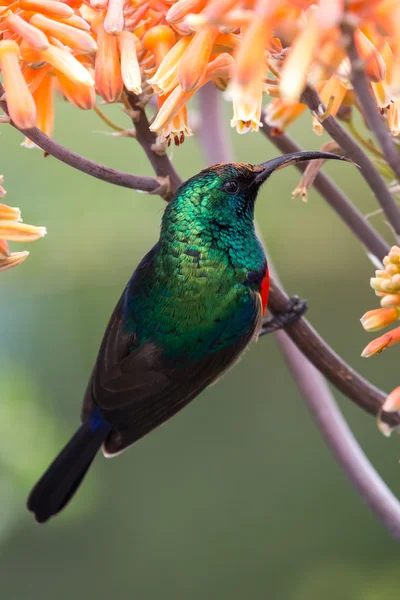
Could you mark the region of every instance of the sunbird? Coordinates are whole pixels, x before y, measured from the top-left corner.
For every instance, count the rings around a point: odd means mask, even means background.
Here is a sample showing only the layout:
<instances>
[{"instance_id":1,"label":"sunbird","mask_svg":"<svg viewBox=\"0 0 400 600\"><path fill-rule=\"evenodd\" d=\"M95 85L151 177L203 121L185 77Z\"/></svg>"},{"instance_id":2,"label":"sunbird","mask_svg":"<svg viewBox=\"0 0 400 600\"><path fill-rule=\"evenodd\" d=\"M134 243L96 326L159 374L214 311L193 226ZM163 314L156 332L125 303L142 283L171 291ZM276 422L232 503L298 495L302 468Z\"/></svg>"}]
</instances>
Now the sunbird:
<instances>
[{"instance_id":1,"label":"sunbird","mask_svg":"<svg viewBox=\"0 0 400 600\"><path fill-rule=\"evenodd\" d=\"M343 160L341 156L320 152L296 152L256 165L237 163L218 164L205 169L181 185L164 211L159 240L138 265L124 290L108 324L83 401L80 427L31 491L27 505L41 524L63 509L78 489L100 447L106 457L117 455L175 414L223 375L237 362L249 344L261 335L290 325L304 314L307 304L296 297L290 300L284 312L265 318L270 284L265 252L255 232L254 219L255 202L261 186L274 171L301 161L334 159Z\"/></svg>"}]
</instances>

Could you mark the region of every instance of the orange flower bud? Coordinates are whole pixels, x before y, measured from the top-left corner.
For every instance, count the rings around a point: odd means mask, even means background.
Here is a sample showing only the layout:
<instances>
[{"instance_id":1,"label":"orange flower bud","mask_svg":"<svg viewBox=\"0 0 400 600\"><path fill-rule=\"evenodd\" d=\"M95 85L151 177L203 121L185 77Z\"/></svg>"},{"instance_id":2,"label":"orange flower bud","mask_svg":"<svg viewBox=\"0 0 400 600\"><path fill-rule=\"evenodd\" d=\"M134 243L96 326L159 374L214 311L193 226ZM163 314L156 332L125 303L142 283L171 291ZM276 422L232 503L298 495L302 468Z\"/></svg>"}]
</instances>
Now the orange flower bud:
<instances>
[{"instance_id":1,"label":"orange flower bud","mask_svg":"<svg viewBox=\"0 0 400 600\"><path fill-rule=\"evenodd\" d=\"M91 27L89 23L83 18L75 14L70 17L65 19L56 19L61 23L63 23L82 30L85 31L91 31Z\"/></svg>"},{"instance_id":2,"label":"orange flower bud","mask_svg":"<svg viewBox=\"0 0 400 600\"><path fill-rule=\"evenodd\" d=\"M34 13L38 12L54 18L66 18L70 17L74 15L74 11L68 4L54 0L20 0L19 7L24 10Z\"/></svg>"},{"instance_id":3,"label":"orange flower bud","mask_svg":"<svg viewBox=\"0 0 400 600\"><path fill-rule=\"evenodd\" d=\"M47 135L51 137L53 133L54 123L54 113L53 90L54 77L49 73L47 73L33 95L37 110L36 126Z\"/></svg>"},{"instance_id":4,"label":"orange flower bud","mask_svg":"<svg viewBox=\"0 0 400 600\"><path fill-rule=\"evenodd\" d=\"M23 38L29 45L38 50L43 50L49 47L49 42L45 34L34 26L34 24L28 23L17 14L10 13L5 20L6 26L12 31Z\"/></svg>"},{"instance_id":5,"label":"orange flower bud","mask_svg":"<svg viewBox=\"0 0 400 600\"><path fill-rule=\"evenodd\" d=\"M123 91L123 84L116 36L112 35L105 31L103 23L99 22L97 29L97 40L99 49L96 57L95 70L95 79L96 89L99 94L105 101L110 103L118 101Z\"/></svg>"},{"instance_id":6,"label":"orange flower bud","mask_svg":"<svg viewBox=\"0 0 400 600\"><path fill-rule=\"evenodd\" d=\"M163 103L157 115L150 128L151 131L159 131L178 115L179 112L194 94L197 90L186 91L178 84L175 89L171 92ZM203 82L203 84L211 80L215 77L226 77L232 66L233 60L231 56L227 54L221 54L208 64Z\"/></svg>"},{"instance_id":7,"label":"orange flower bud","mask_svg":"<svg viewBox=\"0 0 400 600\"><path fill-rule=\"evenodd\" d=\"M387 348L399 342L400 342L400 326L391 331L377 338L368 344L364 349L361 356L366 358L381 352Z\"/></svg>"},{"instance_id":8,"label":"orange flower bud","mask_svg":"<svg viewBox=\"0 0 400 600\"><path fill-rule=\"evenodd\" d=\"M64 49L54 45L50 45L48 49L40 52L41 57L44 59L56 69L60 71L72 81L83 84L91 87L94 83L93 79L88 70L74 56Z\"/></svg>"},{"instance_id":9,"label":"orange flower bud","mask_svg":"<svg viewBox=\"0 0 400 600\"><path fill-rule=\"evenodd\" d=\"M159 25L148 30L143 37L142 41L144 48L154 55L156 67L158 68L164 58L175 44L176 40L175 34L170 27L163 25Z\"/></svg>"},{"instance_id":10,"label":"orange flower bud","mask_svg":"<svg viewBox=\"0 0 400 600\"><path fill-rule=\"evenodd\" d=\"M56 70L55 73L62 93L69 102L78 108L84 110L88 110L92 109L96 101L96 94L93 86L89 86L74 82L69 79L62 73Z\"/></svg>"},{"instance_id":11,"label":"orange flower bud","mask_svg":"<svg viewBox=\"0 0 400 600\"><path fill-rule=\"evenodd\" d=\"M250 24L243 34L242 39L235 56L236 64L234 79L238 84L243 86L261 78L265 75L266 69L266 62L264 54L265 48L267 44L272 36L272 25L270 19L262 19L259 15L255 15Z\"/></svg>"},{"instance_id":12,"label":"orange flower bud","mask_svg":"<svg viewBox=\"0 0 400 600\"><path fill-rule=\"evenodd\" d=\"M107 11L106 17L104 21L104 28L107 33L115 35L121 33L124 28L124 0L108 0Z\"/></svg>"},{"instance_id":13,"label":"orange flower bud","mask_svg":"<svg viewBox=\"0 0 400 600\"><path fill-rule=\"evenodd\" d=\"M178 83L178 71L181 60L192 39L191 37L185 36L179 40L163 58L154 76L150 79L148 81L152 86L155 92L159 94L163 93L167 93L173 90Z\"/></svg>"},{"instance_id":14,"label":"orange flower bud","mask_svg":"<svg viewBox=\"0 0 400 600\"><path fill-rule=\"evenodd\" d=\"M36 109L34 101L22 74L19 63L19 47L14 41L4 40L0 42L0 67L3 77L3 81L9 113L12 120L19 129L28 129L34 127L36 118Z\"/></svg>"},{"instance_id":15,"label":"orange flower bud","mask_svg":"<svg viewBox=\"0 0 400 600\"><path fill-rule=\"evenodd\" d=\"M97 45L92 36L88 33L70 25L56 21L40 14L35 14L30 18L30 23L50 36L52 36L71 48L82 53L94 53L97 49Z\"/></svg>"},{"instance_id":16,"label":"orange flower bud","mask_svg":"<svg viewBox=\"0 0 400 600\"><path fill-rule=\"evenodd\" d=\"M180 85L184 91L193 91L201 85L205 76L213 45L219 33L217 27L205 27L194 35L182 58L179 68L178 76Z\"/></svg>"},{"instance_id":17,"label":"orange flower bud","mask_svg":"<svg viewBox=\"0 0 400 600\"><path fill-rule=\"evenodd\" d=\"M400 386L394 389L387 397L382 407L382 411L390 413L396 412L400 410Z\"/></svg>"},{"instance_id":18,"label":"orange flower bud","mask_svg":"<svg viewBox=\"0 0 400 600\"><path fill-rule=\"evenodd\" d=\"M177 0L168 11L166 16L166 20L170 23L176 23L184 19L187 14L200 12L207 5L207 0Z\"/></svg>"},{"instance_id":19,"label":"orange flower bud","mask_svg":"<svg viewBox=\"0 0 400 600\"><path fill-rule=\"evenodd\" d=\"M131 91L136 94L140 94L142 92L141 83L141 73L136 51L136 47L137 43L140 43L138 39L134 34L127 31L122 31L117 37L121 60L121 73L122 79L127 90Z\"/></svg>"},{"instance_id":20,"label":"orange flower bud","mask_svg":"<svg viewBox=\"0 0 400 600\"><path fill-rule=\"evenodd\" d=\"M227 12L234 8L237 3L237 0L211 0L208 5L205 11L205 14L209 23L214 24L219 24L224 17Z\"/></svg>"},{"instance_id":21,"label":"orange flower bud","mask_svg":"<svg viewBox=\"0 0 400 600\"><path fill-rule=\"evenodd\" d=\"M382 307L388 308L393 307L400 306L400 294L385 294L382 298L381 302L380 302Z\"/></svg>"},{"instance_id":22,"label":"orange flower bud","mask_svg":"<svg viewBox=\"0 0 400 600\"><path fill-rule=\"evenodd\" d=\"M373 332L388 326L400 318L400 308L394 307L388 308L380 308L366 312L360 320L363 327L366 331Z\"/></svg>"}]
</instances>

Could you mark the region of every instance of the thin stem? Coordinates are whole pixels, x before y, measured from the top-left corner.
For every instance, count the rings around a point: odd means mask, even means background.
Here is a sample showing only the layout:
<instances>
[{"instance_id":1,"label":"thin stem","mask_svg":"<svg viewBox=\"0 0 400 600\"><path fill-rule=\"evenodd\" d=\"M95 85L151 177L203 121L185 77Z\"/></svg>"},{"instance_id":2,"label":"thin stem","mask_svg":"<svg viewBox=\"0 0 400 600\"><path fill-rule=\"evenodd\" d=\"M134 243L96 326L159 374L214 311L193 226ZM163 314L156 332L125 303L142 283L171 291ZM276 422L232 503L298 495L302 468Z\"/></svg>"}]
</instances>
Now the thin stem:
<instances>
[{"instance_id":1,"label":"thin stem","mask_svg":"<svg viewBox=\"0 0 400 600\"><path fill-rule=\"evenodd\" d=\"M221 93L210 81L198 91L197 95L199 99L199 109L202 117L200 130L199 132L201 144L204 149L209 163L214 164L222 162L233 162L233 158L231 148L226 135L220 135L224 120L219 100Z\"/></svg>"},{"instance_id":2,"label":"thin stem","mask_svg":"<svg viewBox=\"0 0 400 600\"><path fill-rule=\"evenodd\" d=\"M315 177L314 186L322 196L338 214L344 222L370 252L381 260L389 252L389 246L365 218L331 179L321 172ZM275 136L271 135L272 128L267 124L264 113L262 117L263 126L261 130L282 153L290 153L303 150L291 137L286 134ZM294 166L301 172L304 172L307 166L306 163L298 163Z\"/></svg>"},{"instance_id":3,"label":"thin stem","mask_svg":"<svg viewBox=\"0 0 400 600\"><path fill-rule=\"evenodd\" d=\"M59 144L49 137L36 127L28 130L23 130L19 128L10 120L11 125L32 141L39 147L48 154L77 170L108 183L127 188L150 193L157 193L160 188L160 182L151 177L139 176L113 169L100 164L83 157ZM0 100L0 107L5 114L9 115L6 101ZM0 97L4 96L4 90L0 83Z\"/></svg>"},{"instance_id":4,"label":"thin stem","mask_svg":"<svg viewBox=\"0 0 400 600\"><path fill-rule=\"evenodd\" d=\"M350 42L347 51L352 67L352 83L361 109L369 129L375 136L378 141L386 160L396 175L400 181L400 155L394 143L393 138L389 130L385 121L382 117L373 96L367 79L365 75L364 65L358 54L354 38L354 31L348 26L343 28L350 38ZM400 209L398 209L399 215L400 222Z\"/></svg>"},{"instance_id":5,"label":"thin stem","mask_svg":"<svg viewBox=\"0 0 400 600\"><path fill-rule=\"evenodd\" d=\"M134 116L132 118L133 123L136 130L136 136L137 140L145 152L154 170L158 177L169 178L170 189L171 193L166 199L170 199L182 183L181 179L165 153L160 154L154 150L157 139L157 135L150 131L148 118L142 105L142 97L127 92L127 99Z\"/></svg>"},{"instance_id":6,"label":"thin stem","mask_svg":"<svg viewBox=\"0 0 400 600\"><path fill-rule=\"evenodd\" d=\"M104 123L112 129L117 132L122 132L125 130L111 121L101 110L97 105L94 105L93 108L94 111Z\"/></svg>"},{"instance_id":7,"label":"thin stem","mask_svg":"<svg viewBox=\"0 0 400 600\"><path fill-rule=\"evenodd\" d=\"M372 162L353 138L348 134L334 117L330 115L323 119L321 123L326 131L332 138L344 151L347 156L360 166L362 175L375 195L389 221L398 235L400 235L400 211L388 189L385 182ZM317 92L311 88L307 87L302 95L302 102L308 105L309 109L316 115L325 110L325 108Z\"/></svg>"},{"instance_id":8,"label":"thin stem","mask_svg":"<svg viewBox=\"0 0 400 600\"><path fill-rule=\"evenodd\" d=\"M275 334L282 352L291 372L303 395L306 403L325 441L350 480L362 498L384 524L393 537L400 540L400 504L373 467L357 442L337 406L330 390L322 376L289 338L286 332L280 331ZM206 156L210 162L232 162L233 158L232 152L225 139L219 112L219 97L209 88L204 88L200 103L200 111L202 119L202 127L207 129L202 138L202 145ZM272 295L277 296L277 284L274 280L272 287ZM309 327L305 321L305 327ZM207 136L208 130L211 135Z\"/></svg>"},{"instance_id":9,"label":"thin stem","mask_svg":"<svg viewBox=\"0 0 400 600\"><path fill-rule=\"evenodd\" d=\"M362 145L371 152L378 158L382 160L384 158L383 154L376 149L372 142L364 139L358 132L353 122L351 120L346 122L346 124L353 137Z\"/></svg>"},{"instance_id":10,"label":"thin stem","mask_svg":"<svg viewBox=\"0 0 400 600\"><path fill-rule=\"evenodd\" d=\"M374 468L361 448L336 404L325 380L322 376L308 361L300 351L287 337L283 332L277 332L277 337L284 356L289 364L303 395L306 404L324 440L347 476L362 498L368 505L394 538L400 541L400 503Z\"/></svg>"}]
</instances>

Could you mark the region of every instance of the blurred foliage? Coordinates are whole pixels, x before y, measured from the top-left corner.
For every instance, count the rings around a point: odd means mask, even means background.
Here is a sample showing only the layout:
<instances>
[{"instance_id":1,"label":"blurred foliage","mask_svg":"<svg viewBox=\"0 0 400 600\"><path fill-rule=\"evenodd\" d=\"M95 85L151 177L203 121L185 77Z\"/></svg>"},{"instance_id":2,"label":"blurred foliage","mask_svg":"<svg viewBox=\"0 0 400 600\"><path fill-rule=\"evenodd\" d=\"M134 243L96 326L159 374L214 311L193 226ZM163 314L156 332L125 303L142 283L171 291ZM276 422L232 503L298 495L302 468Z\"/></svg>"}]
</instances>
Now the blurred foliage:
<instances>
[{"instance_id":1,"label":"blurred foliage","mask_svg":"<svg viewBox=\"0 0 400 600\"><path fill-rule=\"evenodd\" d=\"M163 204L161 199L110 186L74 171L40 152L20 149L21 136L5 125L1 129L3 150L0 171L6 175L7 203L21 207L26 221L47 225L48 237L29 247L31 255L24 265L1 275L0 304L1 369L0 374L0 523L2 594L8 600L70 600L74 598L164 600L280 599L285 600L391 600L397 598L397 546L352 489L322 441L271 337L253 346L234 370L173 419L116 459L107 462L100 455L75 500L62 515L45 526L36 526L23 506L30 488L79 423L80 403L106 323L125 284L141 257L157 239ZM375 304L375 297L367 282L374 271L362 248L327 204L313 191L307 204L290 197L300 178L294 168L275 174L263 189L257 208L257 215L270 252L288 291L309 299L311 322L342 356L376 384L389 391L399 384L397 365L400 347L367 361L359 357L370 336L362 330L358 318ZM119 169L152 174L143 152L134 141L93 134L104 127L94 114L81 113L65 103L58 104L56 139L81 154ZM378 432L374 419L338 395L339 402L368 455L396 493L400 494L400 445L397 437L387 440ZM326 169L365 214L377 208L374 199L352 164L328 164ZM261 133L232 137L238 160L257 163L277 154ZM205 166L195 137L173 152L173 161L184 179ZM306 149L318 149L325 139L312 135L307 116L290 131ZM105 107L113 119L128 126L125 116L115 107ZM379 215L374 221L391 242L390 232Z\"/></svg>"}]
</instances>

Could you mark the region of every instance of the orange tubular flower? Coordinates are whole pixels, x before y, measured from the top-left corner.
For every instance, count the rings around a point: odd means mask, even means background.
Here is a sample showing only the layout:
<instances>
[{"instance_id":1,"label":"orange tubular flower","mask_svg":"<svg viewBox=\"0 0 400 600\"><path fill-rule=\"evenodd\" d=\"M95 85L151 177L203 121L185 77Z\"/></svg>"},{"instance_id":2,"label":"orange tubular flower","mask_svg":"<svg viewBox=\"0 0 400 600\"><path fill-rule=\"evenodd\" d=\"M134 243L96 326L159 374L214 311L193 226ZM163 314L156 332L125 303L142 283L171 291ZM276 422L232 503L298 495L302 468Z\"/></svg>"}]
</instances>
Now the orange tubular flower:
<instances>
[{"instance_id":1,"label":"orange tubular flower","mask_svg":"<svg viewBox=\"0 0 400 600\"><path fill-rule=\"evenodd\" d=\"M99 94L105 101L110 103L118 101L123 91L123 83L119 58L117 41L117 37L108 33L104 27L104 23L100 20L97 26L97 40L99 49L96 57L95 70L95 79L96 89Z\"/></svg>"},{"instance_id":2,"label":"orange tubular flower","mask_svg":"<svg viewBox=\"0 0 400 600\"><path fill-rule=\"evenodd\" d=\"M179 67L178 75L179 83L183 90L189 92L194 90L201 85L206 73L213 45L218 35L218 28L214 27L204 27L194 35L189 45L183 55Z\"/></svg>"},{"instance_id":3,"label":"orange tubular flower","mask_svg":"<svg viewBox=\"0 0 400 600\"><path fill-rule=\"evenodd\" d=\"M381 329L388 326L396 321L400 318L400 308L396 307L389 308L382 308L369 311L365 313L361 319L362 326L366 331L373 332Z\"/></svg>"},{"instance_id":4,"label":"orange tubular flower","mask_svg":"<svg viewBox=\"0 0 400 600\"><path fill-rule=\"evenodd\" d=\"M95 91L107 102L119 102L124 89L138 95L144 87L144 102L152 92L157 95L160 114L156 116L156 124L164 123L158 130L165 139L181 140L183 132L188 133L186 102L207 80L212 80L219 89L226 90L233 104L232 126L240 133L259 130L262 105L268 95L275 99L267 109L269 123L281 131L303 112L304 107L298 103L305 85L312 85L319 91L334 116L343 104L357 106L351 88L346 39L340 26L344 23L354 28L357 48L376 99L394 136L400 135L400 0L254 0L17 0L1 0L0 19L0 68L11 116L19 128L30 127L36 122L50 131L51 113L46 119L43 113L53 105L35 92L48 72L54 79L54 90L60 89L68 101L82 109L93 108ZM220 55L230 55L230 65L223 78L210 77L210 65ZM321 126L314 118L313 125L316 133L321 133Z\"/></svg>"},{"instance_id":5,"label":"orange tubular flower","mask_svg":"<svg viewBox=\"0 0 400 600\"><path fill-rule=\"evenodd\" d=\"M117 37L121 63L121 76L126 89L136 94L140 94L142 92L141 83L141 73L136 50L138 44L140 47L140 40L132 33L123 30Z\"/></svg>"},{"instance_id":6,"label":"orange tubular flower","mask_svg":"<svg viewBox=\"0 0 400 600\"><path fill-rule=\"evenodd\" d=\"M3 83L6 94L6 99L8 104L10 117L19 128L24 129L32 128L35 124L36 116L36 109L34 101L22 74L19 62L19 48L17 44L10 40L0 41L0 67L3 77Z\"/></svg>"},{"instance_id":7,"label":"orange tubular flower","mask_svg":"<svg viewBox=\"0 0 400 600\"><path fill-rule=\"evenodd\" d=\"M180 111L194 94L196 90L186 91L178 84L163 104L156 118L153 122L150 128L153 131L158 131L167 125ZM227 54L221 54L208 64L204 79L201 84L202 85L216 77L226 77L229 73L233 63L232 57Z\"/></svg>"}]
</instances>

